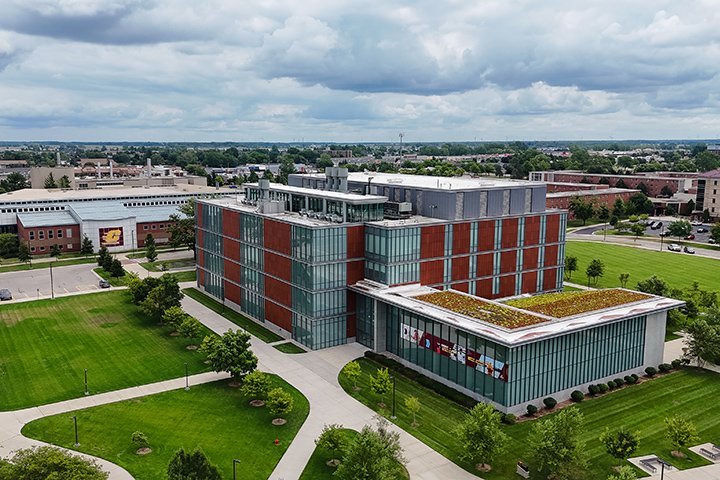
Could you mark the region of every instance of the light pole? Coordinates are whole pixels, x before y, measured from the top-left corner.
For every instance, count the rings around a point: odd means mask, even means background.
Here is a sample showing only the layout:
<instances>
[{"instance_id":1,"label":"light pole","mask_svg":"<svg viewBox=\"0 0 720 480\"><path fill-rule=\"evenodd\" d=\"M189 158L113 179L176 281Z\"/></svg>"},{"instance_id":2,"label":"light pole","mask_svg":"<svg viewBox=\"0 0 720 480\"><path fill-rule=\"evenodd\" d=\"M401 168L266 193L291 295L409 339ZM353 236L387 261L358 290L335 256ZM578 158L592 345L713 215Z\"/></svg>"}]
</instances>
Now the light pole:
<instances>
[{"instance_id":1,"label":"light pole","mask_svg":"<svg viewBox=\"0 0 720 480\"><path fill-rule=\"evenodd\" d=\"M88 384L88 370L86 369L84 369L84 382L85 388L84 395L89 395Z\"/></svg>"},{"instance_id":2,"label":"light pole","mask_svg":"<svg viewBox=\"0 0 720 480\"><path fill-rule=\"evenodd\" d=\"M233 480L236 480L236 464L240 463L240 460L236 459L233 459Z\"/></svg>"},{"instance_id":3,"label":"light pole","mask_svg":"<svg viewBox=\"0 0 720 480\"><path fill-rule=\"evenodd\" d=\"M661 229L660 236L660 241L661 239L660 246L660 251L664 250L663 249L664 233L664 229Z\"/></svg>"},{"instance_id":4,"label":"light pole","mask_svg":"<svg viewBox=\"0 0 720 480\"><path fill-rule=\"evenodd\" d=\"M665 461L658 458L658 461L661 465L661 479L659 480L663 480L664 478L664 469L666 465L666 463Z\"/></svg>"},{"instance_id":5,"label":"light pole","mask_svg":"<svg viewBox=\"0 0 720 480\"><path fill-rule=\"evenodd\" d=\"M74 428L75 440L74 447L79 447L80 445L78 438L78 434L77 417L75 416L70 417L73 419L74 423Z\"/></svg>"},{"instance_id":6,"label":"light pole","mask_svg":"<svg viewBox=\"0 0 720 480\"><path fill-rule=\"evenodd\" d=\"M185 388L183 388L187 391L191 388L189 387L188 368L188 363L186 362L184 363L185 369Z\"/></svg>"},{"instance_id":7,"label":"light pole","mask_svg":"<svg viewBox=\"0 0 720 480\"><path fill-rule=\"evenodd\" d=\"M392 376L393 389L392 396L392 412L391 419L396 419L396 377Z\"/></svg>"},{"instance_id":8,"label":"light pole","mask_svg":"<svg viewBox=\"0 0 720 480\"><path fill-rule=\"evenodd\" d=\"M54 292L53 277L52 262L50 262L49 267L50 276L51 288L51 299L54 299Z\"/></svg>"}]
</instances>

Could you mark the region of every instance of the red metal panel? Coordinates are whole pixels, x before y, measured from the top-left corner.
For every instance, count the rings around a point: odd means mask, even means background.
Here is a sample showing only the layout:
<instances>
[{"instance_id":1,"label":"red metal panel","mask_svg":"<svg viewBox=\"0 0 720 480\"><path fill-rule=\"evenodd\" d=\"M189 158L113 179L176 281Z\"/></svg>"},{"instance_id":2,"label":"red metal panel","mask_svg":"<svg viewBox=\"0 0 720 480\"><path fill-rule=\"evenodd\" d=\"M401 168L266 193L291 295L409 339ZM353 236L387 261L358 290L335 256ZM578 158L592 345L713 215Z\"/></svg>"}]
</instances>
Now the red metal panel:
<instances>
[{"instance_id":1,"label":"red metal panel","mask_svg":"<svg viewBox=\"0 0 720 480\"><path fill-rule=\"evenodd\" d=\"M483 279L485 280L480 280L476 282L476 295L485 298L490 298L492 294L492 279Z\"/></svg>"},{"instance_id":2,"label":"red metal panel","mask_svg":"<svg viewBox=\"0 0 720 480\"><path fill-rule=\"evenodd\" d=\"M271 252L265 251L264 254L264 269L266 273L290 282L291 278L291 261L289 258L278 255Z\"/></svg>"},{"instance_id":3,"label":"red metal panel","mask_svg":"<svg viewBox=\"0 0 720 480\"><path fill-rule=\"evenodd\" d=\"M483 221L479 222L478 233L478 251L489 251L494 249L495 228L495 220L489 221Z\"/></svg>"},{"instance_id":4,"label":"red metal panel","mask_svg":"<svg viewBox=\"0 0 720 480\"><path fill-rule=\"evenodd\" d=\"M442 257L444 253L444 233L445 227L443 224L438 226L425 226L421 228L421 259Z\"/></svg>"},{"instance_id":5,"label":"red metal panel","mask_svg":"<svg viewBox=\"0 0 720 480\"><path fill-rule=\"evenodd\" d=\"M558 245L550 245L545 247L545 257L544 266L553 266L557 265Z\"/></svg>"},{"instance_id":6,"label":"red metal panel","mask_svg":"<svg viewBox=\"0 0 720 480\"><path fill-rule=\"evenodd\" d=\"M264 221L264 246L268 249L289 255L291 254L291 228L289 224L272 220L266 218Z\"/></svg>"},{"instance_id":7,"label":"red metal panel","mask_svg":"<svg viewBox=\"0 0 720 480\"><path fill-rule=\"evenodd\" d=\"M224 293L226 298L231 301L238 305L242 304L241 303L241 296L240 287L225 280L224 285Z\"/></svg>"},{"instance_id":8,"label":"red metal panel","mask_svg":"<svg viewBox=\"0 0 720 480\"><path fill-rule=\"evenodd\" d=\"M285 330L288 332L292 332L292 312L289 310L266 299L265 302L265 316L267 320Z\"/></svg>"},{"instance_id":9,"label":"red metal panel","mask_svg":"<svg viewBox=\"0 0 720 480\"><path fill-rule=\"evenodd\" d=\"M346 335L348 338L357 336L356 335L356 314L352 313L354 314L349 314L347 317L346 330Z\"/></svg>"},{"instance_id":10,"label":"red metal panel","mask_svg":"<svg viewBox=\"0 0 720 480\"><path fill-rule=\"evenodd\" d=\"M527 272L523 273L522 278L522 293L532 293L536 291L537 281L537 271Z\"/></svg>"},{"instance_id":11,"label":"red metal panel","mask_svg":"<svg viewBox=\"0 0 720 480\"><path fill-rule=\"evenodd\" d=\"M222 209L222 216L223 234L235 238L240 238L240 212L229 209Z\"/></svg>"},{"instance_id":12,"label":"red metal panel","mask_svg":"<svg viewBox=\"0 0 720 480\"><path fill-rule=\"evenodd\" d=\"M364 278L364 261L355 261L346 263L347 284L352 285L356 283Z\"/></svg>"},{"instance_id":13,"label":"red metal panel","mask_svg":"<svg viewBox=\"0 0 720 480\"><path fill-rule=\"evenodd\" d=\"M453 245L452 249L454 255L465 254L470 252L470 237L471 223L459 223L453 225Z\"/></svg>"},{"instance_id":14,"label":"red metal panel","mask_svg":"<svg viewBox=\"0 0 720 480\"><path fill-rule=\"evenodd\" d=\"M551 268L553 269L548 269L544 270L543 286L543 290L551 290L556 288L556 268Z\"/></svg>"},{"instance_id":15,"label":"red metal panel","mask_svg":"<svg viewBox=\"0 0 720 480\"><path fill-rule=\"evenodd\" d=\"M531 245L535 245L539 243L540 223L540 216L529 216L525 218L524 239L524 245L528 246Z\"/></svg>"},{"instance_id":16,"label":"red metal panel","mask_svg":"<svg viewBox=\"0 0 720 480\"><path fill-rule=\"evenodd\" d=\"M503 249L507 248L511 248L517 246L518 226L518 218L508 218L503 221L502 236L501 244Z\"/></svg>"},{"instance_id":17,"label":"red metal panel","mask_svg":"<svg viewBox=\"0 0 720 480\"><path fill-rule=\"evenodd\" d=\"M524 270L537 268L538 258L538 248L534 247L532 248L528 248L524 249L523 254L523 268Z\"/></svg>"},{"instance_id":18,"label":"red metal panel","mask_svg":"<svg viewBox=\"0 0 720 480\"><path fill-rule=\"evenodd\" d=\"M347 228L347 254L348 258L363 258L365 253L364 236L364 226L356 226Z\"/></svg>"},{"instance_id":19,"label":"red metal panel","mask_svg":"<svg viewBox=\"0 0 720 480\"><path fill-rule=\"evenodd\" d=\"M460 283L452 284L452 289L453 289L467 293L468 293L469 283L467 282L462 282L464 283Z\"/></svg>"},{"instance_id":20,"label":"red metal panel","mask_svg":"<svg viewBox=\"0 0 720 480\"><path fill-rule=\"evenodd\" d=\"M202 213L202 209L203 205L199 203L196 203L195 208L195 220L196 224L198 227L202 225L202 220L203 216Z\"/></svg>"},{"instance_id":21,"label":"red metal panel","mask_svg":"<svg viewBox=\"0 0 720 480\"><path fill-rule=\"evenodd\" d=\"M428 285L442 283L443 279L443 260L435 260L433 261L421 262L420 267L420 283L423 285Z\"/></svg>"},{"instance_id":22,"label":"red metal panel","mask_svg":"<svg viewBox=\"0 0 720 480\"><path fill-rule=\"evenodd\" d=\"M515 286L516 280L515 275L508 275L506 276L500 277L500 292L499 297L503 297L515 295Z\"/></svg>"},{"instance_id":23,"label":"red metal panel","mask_svg":"<svg viewBox=\"0 0 720 480\"><path fill-rule=\"evenodd\" d=\"M464 280L469 278L469 263L470 257L464 256L466 257L456 257L452 259L452 280Z\"/></svg>"},{"instance_id":24,"label":"red metal panel","mask_svg":"<svg viewBox=\"0 0 720 480\"><path fill-rule=\"evenodd\" d=\"M224 276L229 280L239 284L240 282L240 265L236 264L229 260L225 259L224 262Z\"/></svg>"},{"instance_id":25,"label":"red metal panel","mask_svg":"<svg viewBox=\"0 0 720 480\"><path fill-rule=\"evenodd\" d=\"M560 214L548 214L546 221L546 229L545 242L550 243L557 242L559 238L559 226Z\"/></svg>"},{"instance_id":26,"label":"red metal panel","mask_svg":"<svg viewBox=\"0 0 720 480\"><path fill-rule=\"evenodd\" d=\"M269 276L265 275L265 296L277 302L289 307L292 305L291 296L291 286L287 283L275 279Z\"/></svg>"},{"instance_id":27,"label":"red metal panel","mask_svg":"<svg viewBox=\"0 0 720 480\"><path fill-rule=\"evenodd\" d=\"M484 254L478 255L477 260L477 269L476 267L477 276L480 277L488 276L492 275L493 270L493 266L494 254L490 253L488 254Z\"/></svg>"},{"instance_id":28,"label":"red metal panel","mask_svg":"<svg viewBox=\"0 0 720 480\"><path fill-rule=\"evenodd\" d=\"M204 251L200 249L198 249L197 253L197 257L196 261L197 265L203 267L205 266L204 259Z\"/></svg>"},{"instance_id":29,"label":"red metal panel","mask_svg":"<svg viewBox=\"0 0 720 480\"><path fill-rule=\"evenodd\" d=\"M204 286L205 284L204 278L205 274L204 270L198 269L198 284Z\"/></svg>"},{"instance_id":30,"label":"red metal panel","mask_svg":"<svg viewBox=\"0 0 720 480\"><path fill-rule=\"evenodd\" d=\"M501 252L501 273L507 273L516 271L517 250L509 250L511 251Z\"/></svg>"},{"instance_id":31,"label":"red metal panel","mask_svg":"<svg viewBox=\"0 0 720 480\"><path fill-rule=\"evenodd\" d=\"M203 231L199 229L197 229L196 232L196 246L201 247L203 246Z\"/></svg>"},{"instance_id":32,"label":"red metal panel","mask_svg":"<svg viewBox=\"0 0 720 480\"><path fill-rule=\"evenodd\" d=\"M223 253L225 257L236 261L240 263L240 243L235 240L227 238L223 238Z\"/></svg>"}]
</instances>

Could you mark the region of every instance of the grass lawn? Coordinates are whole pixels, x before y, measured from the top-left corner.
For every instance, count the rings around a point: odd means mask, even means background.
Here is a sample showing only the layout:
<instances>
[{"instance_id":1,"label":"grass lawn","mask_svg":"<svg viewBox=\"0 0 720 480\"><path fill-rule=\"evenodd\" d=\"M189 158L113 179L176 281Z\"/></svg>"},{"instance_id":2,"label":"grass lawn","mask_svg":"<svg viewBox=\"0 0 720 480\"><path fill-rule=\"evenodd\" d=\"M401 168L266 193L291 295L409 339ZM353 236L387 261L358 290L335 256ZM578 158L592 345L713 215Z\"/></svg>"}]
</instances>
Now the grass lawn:
<instances>
[{"instance_id":1,"label":"grass lawn","mask_svg":"<svg viewBox=\"0 0 720 480\"><path fill-rule=\"evenodd\" d=\"M196 270L190 270L192 271L171 272L167 272L172 274L176 278L178 282L195 282L197 278L196 275Z\"/></svg>"},{"instance_id":2,"label":"grass lawn","mask_svg":"<svg viewBox=\"0 0 720 480\"><path fill-rule=\"evenodd\" d=\"M615 460L606 453L598 438L605 428L617 429L623 426L630 430L639 432L640 446L636 455L655 454L682 469L710 463L685 449L688 459L678 460L670 456L671 445L665 436L664 417L683 414L696 425L702 443L710 441L717 443L720 438L720 412L716 407L717 393L720 389L720 375L699 369L686 369L634 386L626 387L598 398L585 401L577 405L585 419L584 437L590 466L587 480L604 480L610 473ZM460 444L453 434L453 429L463 418L465 409L397 374L396 387L396 424L462 467L472 471L472 466L459 460ZM529 421L502 427L510 439L506 452L495 461L491 472L481 475L488 480L514 478L516 461L528 458L527 438L533 422ZM360 392L352 392L352 386L341 372L339 380L346 392L374 410L378 410L378 397L371 392L369 385L369 375L375 372L378 364L366 359L359 359L363 372L359 382ZM404 399L411 395L418 397L423 406L418 416L419 427L411 428L412 415L404 408ZM387 408L383 413L387 418L390 414ZM389 396L384 402L391 404Z\"/></svg>"},{"instance_id":3,"label":"grass lawn","mask_svg":"<svg viewBox=\"0 0 720 480\"><path fill-rule=\"evenodd\" d=\"M57 267L92 263L96 263L96 258L93 256L89 257L65 259L51 262L49 261L45 261L25 264L19 264L4 266L0 266L0 273L16 271L24 271L29 270L49 268L51 263L53 267Z\"/></svg>"},{"instance_id":4,"label":"grass lawn","mask_svg":"<svg viewBox=\"0 0 720 480\"><path fill-rule=\"evenodd\" d=\"M270 423L273 417L266 408L256 408L248 405L248 399L241 396L238 389L228 387L226 381L194 386L189 391L177 390L73 412L77 417L80 448L73 447L74 439L73 423L68 413L36 420L23 427L23 435L107 459L124 467L138 480L152 480L166 478L167 466L175 451L182 447L190 451L199 446L213 463L219 467L224 479L232 478L232 459L240 459L237 471L237 479L253 479L268 478L309 413L309 403L300 393L278 377L272 375L273 386L281 386L294 397L294 409L286 418L289 422L283 426L274 426ZM135 453L136 447L129 441L134 431L142 431L148 438L152 452L144 457ZM277 437L280 441L279 445L273 444Z\"/></svg>"},{"instance_id":5,"label":"grass lawn","mask_svg":"<svg viewBox=\"0 0 720 480\"><path fill-rule=\"evenodd\" d=\"M627 288L635 288L637 283L650 277L656 275L666 281L670 287L681 288L690 287L694 281L699 282L700 288L714 290L719 288L717 271L720 266L720 260L664 251L662 252L624 246L591 242L569 241L566 246L566 256L574 256L578 258L578 269L569 281L574 283L587 284L587 278L584 272L592 259L600 259L605 265L605 275L599 279L597 287L620 287L619 274L624 272L631 273Z\"/></svg>"},{"instance_id":6,"label":"grass lawn","mask_svg":"<svg viewBox=\"0 0 720 480\"><path fill-rule=\"evenodd\" d=\"M208 370L201 353L185 350L190 340L179 337L170 337L168 329L160 327L144 315L137 306L131 304L128 293L124 291L106 292L11 304L0 306L0 410L8 410L49 403L83 396L84 369L88 369L90 393L99 393L184 376L184 362L188 363L190 374ZM201 335L210 334L208 329Z\"/></svg>"},{"instance_id":7,"label":"grass lawn","mask_svg":"<svg viewBox=\"0 0 720 480\"><path fill-rule=\"evenodd\" d=\"M190 268L194 268L196 263L194 258L187 258L185 259L169 260L165 261L147 262L143 262L139 264L147 270L154 272L158 272L165 271L172 269ZM162 270L164 266L165 270Z\"/></svg>"},{"instance_id":8,"label":"grass lawn","mask_svg":"<svg viewBox=\"0 0 720 480\"><path fill-rule=\"evenodd\" d=\"M326 464L327 461L333 459L333 453L323 449L316 447L313 453L301 475L299 480L332 480L336 467L331 467ZM358 432L351 429L341 429L342 434L348 443L358 436ZM406 480L410 478L406 469L403 476L399 480Z\"/></svg>"},{"instance_id":9,"label":"grass lawn","mask_svg":"<svg viewBox=\"0 0 720 480\"><path fill-rule=\"evenodd\" d=\"M187 288L182 290L184 294L216 312L258 338L267 343L278 341L284 338L269 330L228 307L224 307L221 303L217 301L200 291L194 288Z\"/></svg>"},{"instance_id":10,"label":"grass lawn","mask_svg":"<svg viewBox=\"0 0 720 480\"><path fill-rule=\"evenodd\" d=\"M117 287L122 286L126 286L128 277L127 274L120 277L113 277L101 267L97 267L92 270L101 277L109 282L112 286Z\"/></svg>"},{"instance_id":11,"label":"grass lawn","mask_svg":"<svg viewBox=\"0 0 720 480\"><path fill-rule=\"evenodd\" d=\"M284 353L293 354L306 353L306 350L291 342L285 342L287 343L278 344L273 347Z\"/></svg>"}]
</instances>

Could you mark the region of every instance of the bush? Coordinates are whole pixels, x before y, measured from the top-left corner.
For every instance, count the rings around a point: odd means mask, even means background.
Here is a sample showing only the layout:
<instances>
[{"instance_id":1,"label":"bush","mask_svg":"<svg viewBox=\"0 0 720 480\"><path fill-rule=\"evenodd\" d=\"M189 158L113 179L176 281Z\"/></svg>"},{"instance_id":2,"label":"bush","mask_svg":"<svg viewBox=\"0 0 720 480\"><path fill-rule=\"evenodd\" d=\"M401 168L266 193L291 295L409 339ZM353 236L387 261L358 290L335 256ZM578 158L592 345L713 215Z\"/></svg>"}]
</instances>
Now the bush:
<instances>
[{"instance_id":1,"label":"bush","mask_svg":"<svg viewBox=\"0 0 720 480\"><path fill-rule=\"evenodd\" d=\"M547 409L552 409L557 405L557 401L552 397L548 397L543 400L543 403Z\"/></svg>"},{"instance_id":2,"label":"bush","mask_svg":"<svg viewBox=\"0 0 720 480\"><path fill-rule=\"evenodd\" d=\"M683 362L679 359L676 359L671 362L672 369L678 369L681 367L682 363Z\"/></svg>"},{"instance_id":3,"label":"bush","mask_svg":"<svg viewBox=\"0 0 720 480\"><path fill-rule=\"evenodd\" d=\"M625 382L630 385L635 384L637 381L638 380L634 377L629 375L624 377Z\"/></svg>"},{"instance_id":4,"label":"bush","mask_svg":"<svg viewBox=\"0 0 720 480\"><path fill-rule=\"evenodd\" d=\"M509 425L513 425L517 422L517 418L514 414L510 413L506 413L508 414L503 414L501 415L501 419L502 423Z\"/></svg>"},{"instance_id":5,"label":"bush","mask_svg":"<svg viewBox=\"0 0 720 480\"><path fill-rule=\"evenodd\" d=\"M596 395L601 392L600 391L597 385L593 384L588 386L588 393L591 395Z\"/></svg>"},{"instance_id":6,"label":"bush","mask_svg":"<svg viewBox=\"0 0 720 480\"><path fill-rule=\"evenodd\" d=\"M662 373L670 372L669 371L673 368L670 364L664 363L663 363L658 366L658 370Z\"/></svg>"},{"instance_id":7,"label":"bush","mask_svg":"<svg viewBox=\"0 0 720 480\"><path fill-rule=\"evenodd\" d=\"M584 396L585 396L583 392L579 390L576 390L572 392L570 397L572 401L577 403L581 402L584 398Z\"/></svg>"},{"instance_id":8,"label":"bush","mask_svg":"<svg viewBox=\"0 0 720 480\"><path fill-rule=\"evenodd\" d=\"M639 376L637 374L633 373L632 375L631 373L631 377L633 377L636 382L639 380Z\"/></svg>"},{"instance_id":9,"label":"bush","mask_svg":"<svg viewBox=\"0 0 720 480\"><path fill-rule=\"evenodd\" d=\"M615 384L617 388L618 388L622 387L624 383L625 383L623 379L617 378L618 379L614 379L613 381Z\"/></svg>"},{"instance_id":10,"label":"bush","mask_svg":"<svg viewBox=\"0 0 720 480\"><path fill-rule=\"evenodd\" d=\"M655 374L656 376L657 371L654 367L647 367L645 370L645 372L648 377L653 377Z\"/></svg>"},{"instance_id":11,"label":"bush","mask_svg":"<svg viewBox=\"0 0 720 480\"><path fill-rule=\"evenodd\" d=\"M609 389L610 390L614 390L616 387L617 386L613 380L607 382L607 386Z\"/></svg>"},{"instance_id":12,"label":"bush","mask_svg":"<svg viewBox=\"0 0 720 480\"><path fill-rule=\"evenodd\" d=\"M131 436L131 442L135 445L137 449L146 448L149 446L149 442L145 434L140 431L134 431Z\"/></svg>"},{"instance_id":13,"label":"bush","mask_svg":"<svg viewBox=\"0 0 720 480\"><path fill-rule=\"evenodd\" d=\"M597 386L601 394L602 394L606 393L609 389L608 385L603 383L602 384L598 384Z\"/></svg>"},{"instance_id":14,"label":"bush","mask_svg":"<svg viewBox=\"0 0 720 480\"><path fill-rule=\"evenodd\" d=\"M529 416L533 416L537 413L538 409L539 408L532 404L528 404L526 408L528 417Z\"/></svg>"}]
</instances>

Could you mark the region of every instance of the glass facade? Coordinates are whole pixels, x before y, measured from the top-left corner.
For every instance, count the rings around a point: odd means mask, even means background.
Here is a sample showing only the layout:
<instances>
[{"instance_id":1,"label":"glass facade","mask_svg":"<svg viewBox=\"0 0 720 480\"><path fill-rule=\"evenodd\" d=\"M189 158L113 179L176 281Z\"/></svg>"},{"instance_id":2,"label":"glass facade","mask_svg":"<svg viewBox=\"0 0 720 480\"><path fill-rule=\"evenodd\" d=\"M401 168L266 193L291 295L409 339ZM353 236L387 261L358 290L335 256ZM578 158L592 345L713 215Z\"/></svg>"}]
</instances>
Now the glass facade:
<instances>
[{"instance_id":1,"label":"glass facade","mask_svg":"<svg viewBox=\"0 0 720 480\"><path fill-rule=\"evenodd\" d=\"M365 226L365 243L366 253L365 274L366 278L390 285L419 282L419 268L421 231L419 227L385 229L374 226Z\"/></svg>"}]
</instances>

